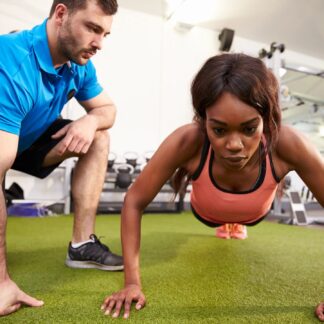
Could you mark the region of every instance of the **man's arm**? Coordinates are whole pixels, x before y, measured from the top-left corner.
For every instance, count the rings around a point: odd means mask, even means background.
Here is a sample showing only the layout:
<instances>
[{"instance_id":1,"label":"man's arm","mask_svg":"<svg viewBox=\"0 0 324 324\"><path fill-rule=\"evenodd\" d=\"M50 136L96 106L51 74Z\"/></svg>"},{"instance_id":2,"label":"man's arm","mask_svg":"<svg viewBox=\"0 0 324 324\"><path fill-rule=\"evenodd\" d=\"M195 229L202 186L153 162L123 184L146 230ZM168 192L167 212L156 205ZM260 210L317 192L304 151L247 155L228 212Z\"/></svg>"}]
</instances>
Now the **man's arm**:
<instances>
[{"instance_id":1,"label":"man's arm","mask_svg":"<svg viewBox=\"0 0 324 324\"><path fill-rule=\"evenodd\" d=\"M89 100L79 102L84 107L87 112L87 114L79 119L67 125L51 137L56 138L63 138L58 148L58 153L61 155L68 151L77 154L86 154L88 151L93 141L96 131L106 130L112 127L114 123L116 114L116 109L113 103L109 97L105 92L101 92L99 95Z\"/></svg>"},{"instance_id":2,"label":"man's arm","mask_svg":"<svg viewBox=\"0 0 324 324\"><path fill-rule=\"evenodd\" d=\"M43 302L25 294L10 278L8 273L6 257L6 227L7 219L6 208L3 190L0 190L0 316L7 315L14 312L20 308L22 304L26 304L30 306L42 306ZM0 150L1 154L0 163L0 180L2 184L6 171L10 168L14 161L16 155L18 144L18 136L10 133L5 132L0 130Z\"/></svg>"},{"instance_id":3,"label":"man's arm","mask_svg":"<svg viewBox=\"0 0 324 324\"><path fill-rule=\"evenodd\" d=\"M104 90L97 96L89 100L79 102L84 108L87 112L87 116L95 117L97 124L97 130L108 129L112 127L115 121L116 113L116 108L114 104L108 95Z\"/></svg>"},{"instance_id":4,"label":"man's arm","mask_svg":"<svg viewBox=\"0 0 324 324\"><path fill-rule=\"evenodd\" d=\"M0 149L1 153L0 166L0 180L2 184L5 176L6 171L10 168L14 161L16 155L18 144L18 136L5 132L0 130ZM5 241L6 229L6 223L7 219L6 208L3 190L1 190L0 193L0 283L3 281L8 279L8 275L6 261L6 245Z\"/></svg>"}]
</instances>

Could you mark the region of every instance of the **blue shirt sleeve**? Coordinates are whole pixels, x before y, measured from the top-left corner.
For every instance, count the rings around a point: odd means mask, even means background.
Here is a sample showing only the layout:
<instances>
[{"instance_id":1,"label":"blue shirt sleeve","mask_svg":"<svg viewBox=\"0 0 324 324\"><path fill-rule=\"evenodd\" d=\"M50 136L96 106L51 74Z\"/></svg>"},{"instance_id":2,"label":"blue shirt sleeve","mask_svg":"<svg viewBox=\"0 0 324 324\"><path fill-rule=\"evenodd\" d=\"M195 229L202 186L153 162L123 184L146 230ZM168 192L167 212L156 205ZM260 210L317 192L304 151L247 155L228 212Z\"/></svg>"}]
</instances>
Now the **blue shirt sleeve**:
<instances>
[{"instance_id":1,"label":"blue shirt sleeve","mask_svg":"<svg viewBox=\"0 0 324 324\"><path fill-rule=\"evenodd\" d=\"M4 69L0 67L0 130L6 131L13 134L19 135L22 121L31 107L31 99L29 93L21 87L18 82L15 81Z\"/></svg>"},{"instance_id":2,"label":"blue shirt sleeve","mask_svg":"<svg viewBox=\"0 0 324 324\"><path fill-rule=\"evenodd\" d=\"M95 68L92 62L89 60L85 67L85 71L84 78L82 86L78 91L75 97L78 101L82 101L91 99L95 97L100 94L103 90L97 79L96 72Z\"/></svg>"}]
</instances>

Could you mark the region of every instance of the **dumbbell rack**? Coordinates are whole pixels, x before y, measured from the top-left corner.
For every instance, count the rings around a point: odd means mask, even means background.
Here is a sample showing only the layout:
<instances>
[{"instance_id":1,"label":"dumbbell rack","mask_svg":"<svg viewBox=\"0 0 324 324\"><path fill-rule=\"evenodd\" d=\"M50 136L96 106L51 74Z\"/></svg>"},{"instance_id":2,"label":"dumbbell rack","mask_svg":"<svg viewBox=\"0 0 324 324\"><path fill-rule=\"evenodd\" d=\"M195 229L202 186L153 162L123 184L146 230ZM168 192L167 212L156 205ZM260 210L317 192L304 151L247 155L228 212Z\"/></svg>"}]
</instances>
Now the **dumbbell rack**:
<instances>
[{"instance_id":1,"label":"dumbbell rack","mask_svg":"<svg viewBox=\"0 0 324 324\"><path fill-rule=\"evenodd\" d=\"M123 202L127 189L118 188L116 185L117 174L114 168L108 168L106 175L104 185L99 202L98 209L98 213L103 214L116 213L120 213L122 208ZM154 199L146 208L144 212L155 213L177 213L183 211L183 198L179 198L178 195L174 201L174 193L172 187L168 181L161 189L160 191ZM136 167L134 173L130 176L132 176L132 181L133 183L141 171L139 167Z\"/></svg>"}]
</instances>

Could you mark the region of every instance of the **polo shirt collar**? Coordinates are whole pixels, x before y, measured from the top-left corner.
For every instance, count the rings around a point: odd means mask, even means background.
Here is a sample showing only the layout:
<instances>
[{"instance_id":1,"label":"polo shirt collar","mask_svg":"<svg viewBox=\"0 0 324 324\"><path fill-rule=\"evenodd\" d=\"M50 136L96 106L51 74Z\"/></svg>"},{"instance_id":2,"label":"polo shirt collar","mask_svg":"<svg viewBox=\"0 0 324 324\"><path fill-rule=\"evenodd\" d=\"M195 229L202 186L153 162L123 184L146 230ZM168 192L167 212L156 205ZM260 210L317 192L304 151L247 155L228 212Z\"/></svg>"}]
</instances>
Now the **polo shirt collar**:
<instances>
[{"instance_id":1,"label":"polo shirt collar","mask_svg":"<svg viewBox=\"0 0 324 324\"><path fill-rule=\"evenodd\" d=\"M35 54L39 63L40 68L47 73L57 76L57 72L54 68L52 58L49 47L46 27L48 18L46 18L42 24L34 27L33 30L34 43L33 45ZM73 65L68 61L68 66L72 74L74 73Z\"/></svg>"}]
</instances>

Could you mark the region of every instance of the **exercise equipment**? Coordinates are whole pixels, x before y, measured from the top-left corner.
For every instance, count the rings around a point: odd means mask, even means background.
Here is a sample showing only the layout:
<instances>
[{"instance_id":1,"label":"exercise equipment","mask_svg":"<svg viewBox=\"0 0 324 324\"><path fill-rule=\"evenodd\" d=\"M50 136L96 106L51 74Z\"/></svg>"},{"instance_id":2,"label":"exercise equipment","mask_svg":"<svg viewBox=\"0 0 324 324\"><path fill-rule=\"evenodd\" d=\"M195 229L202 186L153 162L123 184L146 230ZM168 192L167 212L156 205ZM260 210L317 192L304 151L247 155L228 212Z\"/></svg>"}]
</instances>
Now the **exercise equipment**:
<instances>
[{"instance_id":1,"label":"exercise equipment","mask_svg":"<svg viewBox=\"0 0 324 324\"><path fill-rule=\"evenodd\" d=\"M276 51L279 51L279 53L283 53L285 50L285 45L281 43L279 44L275 42L272 42L270 45L270 49L268 52L266 49L262 48L259 52L259 58L263 59L266 58L271 59Z\"/></svg>"},{"instance_id":2,"label":"exercise equipment","mask_svg":"<svg viewBox=\"0 0 324 324\"><path fill-rule=\"evenodd\" d=\"M151 159L155 152L153 151L148 151L144 153L144 158L147 163L150 159Z\"/></svg>"},{"instance_id":3,"label":"exercise equipment","mask_svg":"<svg viewBox=\"0 0 324 324\"><path fill-rule=\"evenodd\" d=\"M273 210L272 215L280 219L278 220L282 223L293 225L308 225L310 222L306 210L305 205L299 192L291 189L291 179L288 175L283 181L281 190L283 191L281 193L277 194L273 206Z\"/></svg>"},{"instance_id":4,"label":"exercise equipment","mask_svg":"<svg viewBox=\"0 0 324 324\"><path fill-rule=\"evenodd\" d=\"M117 157L117 155L115 153L111 152L110 152L108 156L108 169L112 169L114 164Z\"/></svg>"},{"instance_id":5,"label":"exercise equipment","mask_svg":"<svg viewBox=\"0 0 324 324\"><path fill-rule=\"evenodd\" d=\"M277 77L278 82L280 86L280 72L283 64L282 63L282 53L284 53L285 49L285 45L281 43L273 42L270 44L270 48L271 49L267 50L263 48L259 51L259 58L263 60L267 67L272 70L273 74Z\"/></svg>"},{"instance_id":6,"label":"exercise equipment","mask_svg":"<svg viewBox=\"0 0 324 324\"><path fill-rule=\"evenodd\" d=\"M9 216L30 217L39 217L48 216L53 214L50 209L40 203L31 202L27 203L12 204L7 209L7 213Z\"/></svg>"},{"instance_id":7,"label":"exercise equipment","mask_svg":"<svg viewBox=\"0 0 324 324\"><path fill-rule=\"evenodd\" d=\"M292 214L292 222L298 225L306 225L308 224L306 210L304 205L301 199L300 195L298 191L289 191L288 196L289 196Z\"/></svg>"},{"instance_id":8,"label":"exercise equipment","mask_svg":"<svg viewBox=\"0 0 324 324\"><path fill-rule=\"evenodd\" d=\"M231 51L230 50L234 36L235 31L231 29L227 28L223 28L220 33L218 38L220 42L220 45L219 50L225 52Z\"/></svg>"},{"instance_id":9,"label":"exercise equipment","mask_svg":"<svg viewBox=\"0 0 324 324\"><path fill-rule=\"evenodd\" d=\"M126 163L132 165L135 169L137 165L137 162L139 155L135 152L125 152L123 156L126 161Z\"/></svg>"},{"instance_id":10,"label":"exercise equipment","mask_svg":"<svg viewBox=\"0 0 324 324\"><path fill-rule=\"evenodd\" d=\"M141 155L135 152L127 152L123 154L121 158L115 154L110 154L108 161L108 165L102 192L99 201L97 212L102 214L115 213L120 213L123 205L125 196L129 187L136 179L140 174L154 153L154 151L148 151ZM167 213L169 212L174 213L181 212L184 206L183 202L184 198L183 195L178 195L174 200L174 192L169 181L167 181L151 203L145 208L145 212L155 213ZM111 167L108 167L110 162Z\"/></svg>"},{"instance_id":11,"label":"exercise equipment","mask_svg":"<svg viewBox=\"0 0 324 324\"><path fill-rule=\"evenodd\" d=\"M6 205L8 206L12 205L12 201L17 199L22 200L24 199L24 192L22 188L15 182L13 182L9 188L4 190L5 199L6 201Z\"/></svg>"},{"instance_id":12,"label":"exercise equipment","mask_svg":"<svg viewBox=\"0 0 324 324\"><path fill-rule=\"evenodd\" d=\"M132 175L134 172L134 166L128 163L126 163L115 167L114 169L117 175L116 178L116 187L123 189L127 189L132 182Z\"/></svg>"}]
</instances>

